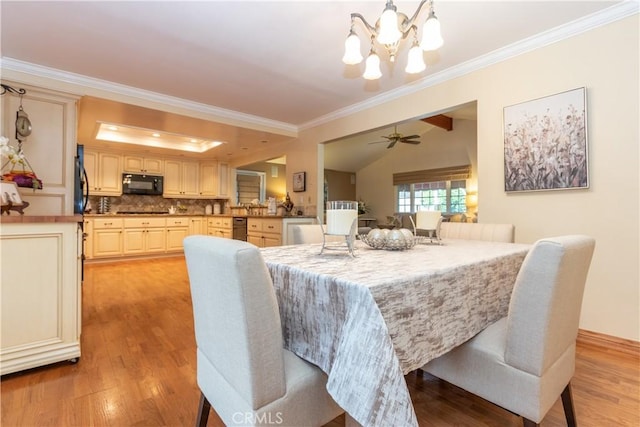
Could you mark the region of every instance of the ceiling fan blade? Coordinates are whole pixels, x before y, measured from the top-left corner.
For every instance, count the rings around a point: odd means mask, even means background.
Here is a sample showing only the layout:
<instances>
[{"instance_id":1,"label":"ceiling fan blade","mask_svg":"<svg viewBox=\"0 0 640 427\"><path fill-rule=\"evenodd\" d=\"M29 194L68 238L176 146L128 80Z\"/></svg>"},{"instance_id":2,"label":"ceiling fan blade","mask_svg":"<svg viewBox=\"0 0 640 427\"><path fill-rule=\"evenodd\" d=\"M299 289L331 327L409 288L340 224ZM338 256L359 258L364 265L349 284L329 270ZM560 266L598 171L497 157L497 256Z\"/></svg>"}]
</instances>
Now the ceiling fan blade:
<instances>
[{"instance_id":1,"label":"ceiling fan blade","mask_svg":"<svg viewBox=\"0 0 640 427\"><path fill-rule=\"evenodd\" d=\"M399 142L405 143L412 144L416 145L421 143L421 141L417 140L402 140Z\"/></svg>"},{"instance_id":2,"label":"ceiling fan blade","mask_svg":"<svg viewBox=\"0 0 640 427\"><path fill-rule=\"evenodd\" d=\"M375 142L369 142L368 145L374 144L385 143L390 142L388 141L377 141Z\"/></svg>"},{"instance_id":3,"label":"ceiling fan blade","mask_svg":"<svg viewBox=\"0 0 640 427\"><path fill-rule=\"evenodd\" d=\"M411 135L409 136L402 136L401 139L404 140L419 138L420 138L420 135Z\"/></svg>"},{"instance_id":4,"label":"ceiling fan blade","mask_svg":"<svg viewBox=\"0 0 640 427\"><path fill-rule=\"evenodd\" d=\"M397 140L392 140L390 144L387 147L388 149L393 147L396 144Z\"/></svg>"}]
</instances>

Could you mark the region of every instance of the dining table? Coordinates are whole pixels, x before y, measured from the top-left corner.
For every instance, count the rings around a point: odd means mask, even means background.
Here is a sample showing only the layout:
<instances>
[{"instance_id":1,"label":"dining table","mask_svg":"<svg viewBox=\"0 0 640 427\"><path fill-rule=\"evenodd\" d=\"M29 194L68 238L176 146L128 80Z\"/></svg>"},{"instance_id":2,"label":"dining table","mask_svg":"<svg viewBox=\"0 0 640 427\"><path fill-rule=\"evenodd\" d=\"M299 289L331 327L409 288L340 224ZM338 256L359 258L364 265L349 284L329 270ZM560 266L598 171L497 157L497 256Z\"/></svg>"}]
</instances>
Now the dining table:
<instances>
[{"instance_id":1,"label":"dining table","mask_svg":"<svg viewBox=\"0 0 640 427\"><path fill-rule=\"evenodd\" d=\"M468 340L488 326L507 314L512 288L521 265L531 246L522 244L453 239L443 239L441 244L418 244L407 250L379 250L371 248L359 240L355 242L355 257L344 251L321 251L321 243L264 248L261 252L271 276L279 305L284 346L303 359L316 365L328 375L327 391L353 421L362 426L418 426L415 412L404 376Z\"/></svg>"}]
</instances>

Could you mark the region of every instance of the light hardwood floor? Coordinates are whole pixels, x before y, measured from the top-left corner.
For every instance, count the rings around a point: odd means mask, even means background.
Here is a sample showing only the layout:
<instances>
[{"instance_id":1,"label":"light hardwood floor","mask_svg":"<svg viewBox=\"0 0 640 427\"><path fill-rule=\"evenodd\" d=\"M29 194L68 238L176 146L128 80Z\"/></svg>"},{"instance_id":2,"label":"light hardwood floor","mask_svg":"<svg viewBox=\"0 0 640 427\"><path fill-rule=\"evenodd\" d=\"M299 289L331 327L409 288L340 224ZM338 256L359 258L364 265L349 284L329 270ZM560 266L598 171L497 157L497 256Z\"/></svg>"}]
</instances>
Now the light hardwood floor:
<instances>
[{"instance_id":1,"label":"light hardwood floor","mask_svg":"<svg viewBox=\"0 0 640 427\"><path fill-rule=\"evenodd\" d=\"M76 365L65 362L3 377L1 384L1 423L3 427L34 426L193 426L199 394L195 379L195 347L189 288L184 259L177 257L161 259L108 264L95 264L86 266L83 299L82 357ZM640 426L640 374L638 357L590 345L578 346L577 368L573 383L573 389L578 422L581 427L622 426ZM420 426L522 426L520 419L506 411L426 374L422 378L413 373L406 377L413 399ZM566 426L561 405L558 401L542 423L543 427ZM223 425L213 411L209 420L209 427ZM328 425L333 427L345 425L341 416Z\"/></svg>"}]
</instances>

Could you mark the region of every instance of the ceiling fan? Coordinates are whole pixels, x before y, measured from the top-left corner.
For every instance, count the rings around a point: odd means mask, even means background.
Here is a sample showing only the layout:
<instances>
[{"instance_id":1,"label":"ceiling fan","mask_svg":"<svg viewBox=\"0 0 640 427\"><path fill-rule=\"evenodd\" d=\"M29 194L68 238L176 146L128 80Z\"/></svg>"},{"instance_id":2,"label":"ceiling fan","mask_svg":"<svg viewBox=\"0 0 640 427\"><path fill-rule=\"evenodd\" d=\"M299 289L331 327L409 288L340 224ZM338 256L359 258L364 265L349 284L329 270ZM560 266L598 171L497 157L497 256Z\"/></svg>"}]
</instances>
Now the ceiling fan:
<instances>
[{"instance_id":1,"label":"ceiling fan","mask_svg":"<svg viewBox=\"0 0 640 427\"><path fill-rule=\"evenodd\" d=\"M383 141L372 142L368 144L389 143L387 148L391 148L398 142L410 144L420 144L421 140L415 140L415 138L419 138L419 135L413 135L405 136L397 132L397 126L394 126L394 132L387 136L381 136L387 140Z\"/></svg>"}]
</instances>

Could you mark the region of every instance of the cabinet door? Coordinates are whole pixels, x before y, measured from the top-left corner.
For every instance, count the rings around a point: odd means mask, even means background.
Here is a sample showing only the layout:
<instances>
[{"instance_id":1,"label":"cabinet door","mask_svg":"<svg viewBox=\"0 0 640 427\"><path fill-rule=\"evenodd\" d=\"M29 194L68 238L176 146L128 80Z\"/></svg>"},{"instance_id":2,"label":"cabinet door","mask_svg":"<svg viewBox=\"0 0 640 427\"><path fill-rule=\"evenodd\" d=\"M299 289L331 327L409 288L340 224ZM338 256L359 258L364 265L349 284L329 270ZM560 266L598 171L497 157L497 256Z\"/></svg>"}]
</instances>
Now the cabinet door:
<instances>
[{"instance_id":1,"label":"cabinet door","mask_svg":"<svg viewBox=\"0 0 640 427\"><path fill-rule=\"evenodd\" d=\"M150 228L146 230L145 241L146 246L145 248L147 253L164 252L166 249L166 232L165 228Z\"/></svg>"},{"instance_id":2,"label":"cabinet door","mask_svg":"<svg viewBox=\"0 0 640 427\"><path fill-rule=\"evenodd\" d=\"M230 180L229 178L230 172L229 163L218 163L218 185L217 196L226 197L230 194L229 189L229 184Z\"/></svg>"},{"instance_id":3,"label":"cabinet door","mask_svg":"<svg viewBox=\"0 0 640 427\"><path fill-rule=\"evenodd\" d=\"M83 237L84 253L85 259L93 259L93 221L89 219L84 219L83 230Z\"/></svg>"},{"instance_id":4,"label":"cabinet door","mask_svg":"<svg viewBox=\"0 0 640 427\"><path fill-rule=\"evenodd\" d=\"M93 240L93 253L94 257L109 256L117 256L122 254L122 230L103 229L99 229L94 231Z\"/></svg>"},{"instance_id":5,"label":"cabinet door","mask_svg":"<svg viewBox=\"0 0 640 427\"><path fill-rule=\"evenodd\" d=\"M264 244L263 239L261 235L248 234L247 237L247 241L252 244L260 248L264 247Z\"/></svg>"},{"instance_id":6,"label":"cabinet door","mask_svg":"<svg viewBox=\"0 0 640 427\"><path fill-rule=\"evenodd\" d=\"M182 170L180 161L170 160L165 160L164 187L163 191L164 195L177 196L181 194L181 170Z\"/></svg>"},{"instance_id":7,"label":"cabinet door","mask_svg":"<svg viewBox=\"0 0 640 427\"><path fill-rule=\"evenodd\" d=\"M164 170L164 164L163 160L155 158L143 158L143 171L146 173L153 174L162 175Z\"/></svg>"},{"instance_id":8,"label":"cabinet door","mask_svg":"<svg viewBox=\"0 0 640 427\"><path fill-rule=\"evenodd\" d=\"M123 171L125 172L138 173L143 172L144 166L144 161L143 157L137 156L125 156L123 164Z\"/></svg>"},{"instance_id":9,"label":"cabinet door","mask_svg":"<svg viewBox=\"0 0 640 427\"><path fill-rule=\"evenodd\" d=\"M192 235L203 234L203 225L204 221L203 218L199 217L193 217L195 218L190 218L189 225L189 234Z\"/></svg>"},{"instance_id":10,"label":"cabinet door","mask_svg":"<svg viewBox=\"0 0 640 427\"><path fill-rule=\"evenodd\" d=\"M87 174L87 178L89 186L90 194L94 194L98 189L99 184L98 181L98 159L99 155L95 152L85 151L83 161L85 170Z\"/></svg>"},{"instance_id":11,"label":"cabinet door","mask_svg":"<svg viewBox=\"0 0 640 427\"><path fill-rule=\"evenodd\" d=\"M170 251L183 250L183 242L184 238L188 235L188 227L172 227L167 229L166 250Z\"/></svg>"},{"instance_id":12,"label":"cabinet door","mask_svg":"<svg viewBox=\"0 0 640 427\"><path fill-rule=\"evenodd\" d=\"M200 196L218 196L218 165L214 162L209 163L200 163Z\"/></svg>"},{"instance_id":13,"label":"cabinet door","mask_svg":"<svg viewBox=\"0 0 640 427\"><path fill-rule=\"evenodd\" d=\"M138 229L125 229L123 235L123 254L125 255L145 253L145 229L140 228Z\"/></svg>"},{"instance_id":14,"label":"cabinet door","mask_svg":"<svg viewBox=\"0 0 640 427\"><path fill-rule=\"evenodd\" d=\"M198 182L200 177L200 173L199 164L194 162L185 162L181 165L183 166L183 171L182 175L183 179L182 184L182 194L186 196L199 196L199 187Z\"/></svg>"},{"instance_id":15,"label":"cabinet door","mask_svg":"<svg viewBox=\"0 0 640 427\"><path fill-rule=\"evenodd\" d=\"M266 232L263 236L263 247L266 247L281 246L281 235L275 234L266 234Z\"/></svg>"},{"instance_id":16,"label":"cabinet door","mask_svg":"<svg viewBox=\"0 0 640 427\"><path fill-rule=\"evenodd\" d=\"M118 155L107 153L100 153L99 158L98 178L100 194L111 195L122 195L122 180L120 164L121 159Z\"/></svg>"}]
</instances>

